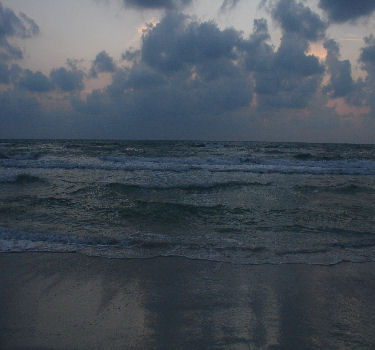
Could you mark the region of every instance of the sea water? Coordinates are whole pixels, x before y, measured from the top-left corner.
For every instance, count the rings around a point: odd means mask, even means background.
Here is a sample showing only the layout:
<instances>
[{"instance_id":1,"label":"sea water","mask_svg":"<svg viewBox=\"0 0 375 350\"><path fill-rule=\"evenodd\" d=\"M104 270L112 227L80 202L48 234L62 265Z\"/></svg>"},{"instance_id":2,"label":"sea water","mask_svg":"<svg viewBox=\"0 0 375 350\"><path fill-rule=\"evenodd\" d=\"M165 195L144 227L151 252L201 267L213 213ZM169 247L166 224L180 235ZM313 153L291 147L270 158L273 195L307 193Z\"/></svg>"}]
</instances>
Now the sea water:
<instances>
[{"instance_id":1,"label":"sea water","mask_svg":"<svg viewBox=\"0 0 375 350\"><path fill-rule=\"evenodd\" d=\"M0 251L33 251L78 252L83 254L113 258L148 258L158 256L175 256L245 264L286 263L333 264L345 261L360 262L375 261L375 145L243 142L144 141L4 140L0 142Z\"/></svg>"}]
</instances>

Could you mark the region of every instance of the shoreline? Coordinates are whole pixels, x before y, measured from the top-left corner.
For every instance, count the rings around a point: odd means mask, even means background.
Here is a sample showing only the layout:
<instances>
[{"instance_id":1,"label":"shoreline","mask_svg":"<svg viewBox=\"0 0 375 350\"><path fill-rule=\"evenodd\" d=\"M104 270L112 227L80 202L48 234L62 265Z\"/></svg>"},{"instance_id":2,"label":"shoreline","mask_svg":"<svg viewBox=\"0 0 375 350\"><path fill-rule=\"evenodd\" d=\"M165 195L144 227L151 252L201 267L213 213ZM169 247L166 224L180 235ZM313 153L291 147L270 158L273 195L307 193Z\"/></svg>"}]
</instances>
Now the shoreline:
<instances>
[{"instance_id":1,"label":"shoreline","mask_svg":"<svg viewBox=\"0 0 375 350\"><path fill-rule=\"evenodd\" d=\"M176 257L166 257L122 259L87 256L77 253L23 252L0 253L0 349L106 349L250 349L332 349L337 348L366 349L375 348L375 262L357 263L344 262L333 265L281 264L244 265Z\"/></svg>"}]
</instances>

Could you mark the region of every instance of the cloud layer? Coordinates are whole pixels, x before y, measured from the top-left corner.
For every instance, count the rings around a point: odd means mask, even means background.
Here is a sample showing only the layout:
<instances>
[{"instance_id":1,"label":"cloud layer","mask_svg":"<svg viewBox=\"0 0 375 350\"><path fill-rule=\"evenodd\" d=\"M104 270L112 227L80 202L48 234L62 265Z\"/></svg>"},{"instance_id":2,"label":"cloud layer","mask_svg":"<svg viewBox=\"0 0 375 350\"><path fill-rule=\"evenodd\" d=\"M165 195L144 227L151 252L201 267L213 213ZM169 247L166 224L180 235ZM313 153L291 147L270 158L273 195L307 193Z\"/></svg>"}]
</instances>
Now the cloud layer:
<instances>
[{"instance_id":1,"label":"cloud layer","mask_svg":"<svg viewBox=\"0 0 375 350\"><path fill-rule=\"evenodd\" d=\"M333 133L345 122L349 131L351 126L348 120L358 111L355 117L370 120L375 111L375 39L371 36L366 38L358 62L364 74L363 78L354 79L352 75L352 62L341 57L338 42L326 36L330 23L352 21L368 16L375 8L372 2L363 1L350 12L353 2L320 0L319 5L328 15L324 20L303 1L293 0L267 1L270 17L281 31L280 43L276 46L272 44L266 18L255 19L251 34L247 36L233 28L221 28L213 20L203 21L181 12L182 8L190 4L192 0L124 0L125 4L140 9L155 9L166 10L157 24L148 24L141 38L139 49L127 49L119 62L104 50L99 50L85 70L70 60L66 66L53 68L49 73L23 69L17 63L23 56L22 50L12 43L13 37L26 39L38 34L39 29L36 23L24 14L17 15L0 4L0 82L4 88L0 94L0 137L49 137L158 138L231 138L238 134L243 139L257 137L259 132L276 138L278 130L301 138L314 130L314 135ZM112 81L104 88L88 91L86 82L110 75ZM324 46L327 53L325 58L315 56L311 50L312 44ZM231 10L239 1L224 0L220 11Z\"/></svg>"},{"instance_id":2,"label":"cloud layer","mask_svg":"<svg viewBox=\"0 0 375 350\"><path fill-rule=\"evenodd\" d=\"M84 114L99 114L114 115L119 127L125 129L131 126L138 130L151 128L154 137L160 133L162 128L165 132L182 137L192 135L197 129L206 130L214 124L219 125L224 117L230 119L230 114L245 108L254 116L282 108L293 109L302 109L307 108L318 91L324 74L324 68L316 56L307 54L309 47L309 40L318 40L325 35L326 24L318 16L305 6L294 1L280 1L272 12L274 18L280 23L283 33L280 47L276 50L269 41L270 37L266 20L261 19L254 21L254 29L249 38L244 38L242 33L232 29L221 29L213 22L199 22L184 14L172 12L163 17L160 23L149 27L143 36L140 50L123 56L131 63L131 67L119 68L113 75L113 82L103 91L95 91L84 101L74 100L74 106L77 111ZM295 10L297 14L293 26L286 25L287 18Z\"/></svg>"}]
</instances>

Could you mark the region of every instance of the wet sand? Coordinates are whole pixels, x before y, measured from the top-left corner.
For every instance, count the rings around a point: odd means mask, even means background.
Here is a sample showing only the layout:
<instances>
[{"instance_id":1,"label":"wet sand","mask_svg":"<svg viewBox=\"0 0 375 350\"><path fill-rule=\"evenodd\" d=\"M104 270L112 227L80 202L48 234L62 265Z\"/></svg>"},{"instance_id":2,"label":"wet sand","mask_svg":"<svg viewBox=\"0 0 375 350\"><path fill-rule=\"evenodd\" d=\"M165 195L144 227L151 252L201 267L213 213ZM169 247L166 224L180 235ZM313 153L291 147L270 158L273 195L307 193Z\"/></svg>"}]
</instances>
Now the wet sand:
<instances>
[{"instance_id":1,"label":"wet sand","mask_svg":"<svg viewBox=\"0 0 375 350\"><path fill-rule=\"evenodd\" d=\"M356 264L346 263L333 266L290 265L242 266L181 258L159 258L144 260L117 260L89 257L76 254L27 253L2 253L0 257L0 349L174 349L286 349L375 349L375 263Z\"/></svg>"}]
</instances>

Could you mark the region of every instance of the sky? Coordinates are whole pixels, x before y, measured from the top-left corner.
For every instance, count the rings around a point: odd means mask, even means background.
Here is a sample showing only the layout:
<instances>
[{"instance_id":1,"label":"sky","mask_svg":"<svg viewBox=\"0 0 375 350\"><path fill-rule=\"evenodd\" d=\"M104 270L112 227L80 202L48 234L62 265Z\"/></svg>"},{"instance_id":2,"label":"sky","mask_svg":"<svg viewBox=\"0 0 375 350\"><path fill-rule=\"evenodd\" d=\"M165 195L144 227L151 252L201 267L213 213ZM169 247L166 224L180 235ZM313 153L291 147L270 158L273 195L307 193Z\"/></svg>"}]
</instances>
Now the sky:
<instances>
[{"instance_id":1,"label":"sky","mask_svg":"<svg viewBox=\"0 0 375 350\"><path fill-rule=\"evenodd\" d=\"M92 0L0 0L0 138L177 139L375 143L375 2L370 0Z\"/></svg>"}]
</instances>

